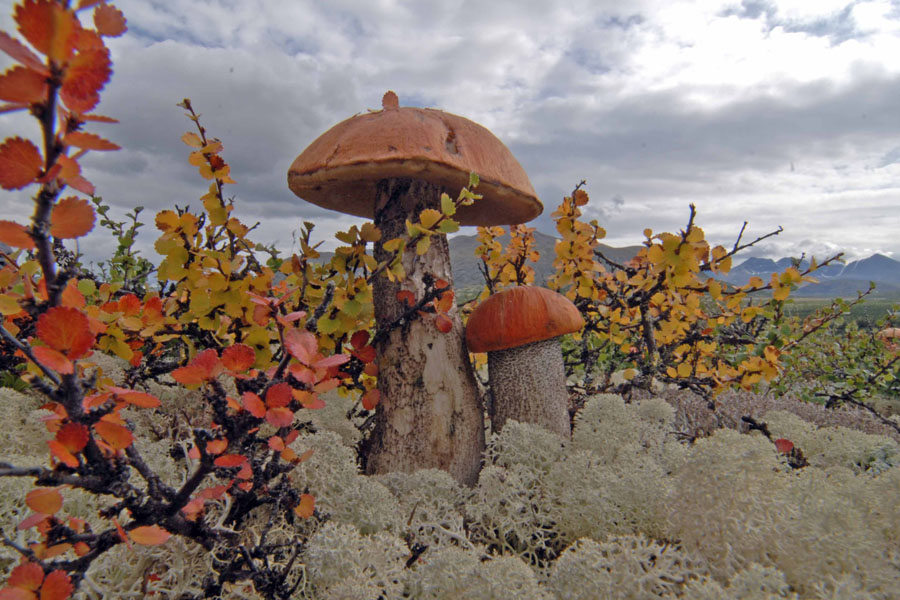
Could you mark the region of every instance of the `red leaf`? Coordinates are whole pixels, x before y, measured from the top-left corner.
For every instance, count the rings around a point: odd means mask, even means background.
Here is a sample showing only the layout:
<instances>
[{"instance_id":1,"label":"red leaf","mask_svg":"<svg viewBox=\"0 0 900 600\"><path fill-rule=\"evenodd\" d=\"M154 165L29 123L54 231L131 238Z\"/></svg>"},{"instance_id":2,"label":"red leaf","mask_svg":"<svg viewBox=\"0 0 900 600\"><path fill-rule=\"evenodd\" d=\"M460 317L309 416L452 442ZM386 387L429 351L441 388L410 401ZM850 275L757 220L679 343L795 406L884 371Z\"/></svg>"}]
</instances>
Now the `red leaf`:
<instances>
[{"instance_id":1,"label":"red leaf","mask_svg":"<svg viewBox=\"0 0 900 600\"><path fill-rule=\"evenodd\" d=\"M452 329L453 324L451 320L444 314L438 314L435 318L435 325L438 330L443 333L449 333Z\"/></svg>"},{"instance_id":2,"label":"red leaf","mask_svg":"<svg viewBox=\"0 0 900 600\"><path fill-rule=\"evenodd\" d=\"M315 499L312 495L304 493L301 496L300 502L294 510L298 516L304 519L311 517L313 515L315 506Z\"/></svg>"},{"instance_id":3,"label":"red leaf","mask_svg":"<svg viewBox=\"0 0 900 600\"><path fill-rule=\"evenodd\" d=\"M407 290L399 290L396 296L398 301L410 307L414 306L416 302L415 296L411 291Z\"/></svg>"},{"instance_id":4,"label":"red leaf","mask_svg":"<svg viewBox=\"0 0 900 600\"><path fill-rule=\"evenodd\" d=\"M94 343L95 337L90 328L90 323L86 315L77 309L66 307L53 307L40 316L37 323L37 336L50 347L63 353L69 358L73 360L84 356Z\"/></svg>"},{"instance_id":5,"label":"red leaf","mask_svg":"<svg viewBox=\"0 0 900 600\"><path fill-rule=\"evenodd\" d=\"M68 451L74 453L80 452L87 444L89 440L89 432L86 426L76 423L67 423L60 428L56 434L56 440Z\"/></svg>"},{"instance_id":6,"label":"red leaf","mask_svg":"<svg viewBox=\"0 0 900 600\"><path fill-rule=\"evenodd\" d=\"M121 149L119 146L94 134L80 131L75 131L66 135L63 140L64 144L90 150L107 151Z\"/></svg>"},{"instance_id":7,"label":"red leaf","mask_svg":"<svg viewBox=\"0 0 900 600\"><path fill-rule=\"evenodd\" d=\"M244 464L248 460L246 456L235 454L226 454L215 459L214 464L220 467L236 467Z\"/></svg>"},{"instance_id":8,"label":"red leaf","mask_svg":"<svg viewBox=\"0 0 900 600\"><path fill-rule=\"evenodd\" d=\"M317 410L325 407L326 405L316 393L303 390L294 390L293 395L301 404L305 409Z\"/></svg>"},{"instance_id":9,"label":"red leaf","mask_svg":"<svg viewBox=\"0 0 900 600\"><path fill-rule=\"evenodd\" d=\"M45 579L41 589L40 600L67 600L75 589L68 574L61 570L57 569L49 573Z\"/></svg>"},{"instance_id":10,"label":"red leaf","mask_svg":"<svg viewBox=\"0 0 900 600\"><path fill-rule=\"evenodd\" d=\"M25 501L27 506L36 512L48 515L52 515L59 511L62 506L63 498L57 489L53 488L36 488L27 493Z\"/></svg>"},{"instance_id":11,"label":"red leaf","mask_svg":"<svg viewBox=\"0 0 900 600\"><path fill-rule=\"evenodd\" d=\"M56 440L49 440L47 443L50 448L51 454L63 463L74 469L78 467L79 465L78 459L62 444Z\"/></svg>"},{"instance_id":12,"label":"red leaf","mask_svg":"<svg viewBox=\"0 0 900 600\"><path fill-rule=\"evenodd\" d=\"M94 424L94 429L107 444L114 449L118 450L122 450L130 446L133 441L133 434L127 427L103 420L101 420Z\"/></svg>"},{"instance_id":13,"label":"red leaf","mask_svg":"<svg viewBox=\"0 0 900 600\"><path fill-rule=\"evenodd\" d=\"M294 415L292 411L285 407L276 407L267 411L266 416L266 421L275 427L281 428L290 426L293 422Z\"/></svg>"},{"instance_id":14,"label":"red leaf","mask_svg":"<svg viewBox=\"0 0 900 600\"><path fill-rule=\"evenodd\" d=\"M279 320L285 323L288 323L296 321L305 317L307 313L306 311L295 311L281 317L279 317Z\"/></svg>"},{"instance_id":15,"label":"red leaf","mask_svg":"<svg viewBox=\"0 0 900 600\"><path fill-rule=\"evenodd\" d=\"M318 351L318 343L314 335L307 330L291 329L286 332L284 336L284 345L286 350L293 356L304 364L309 365L312 359Z\"/></svg>"},{"instance_id":16,"label":"red leaf","mask_svg":"<svg viewBox=\"0 0 900 600\"><path fill-rule=\"evenodd\" d=\"M32 104L39 103L46 99L48 87L45 75L31 69L21 66L17 66L0 75L0 100L18 103Z\"/></svg>"},{"instance_id":17,"label":"red leaf","mask_svg":"<svg viewBox=\"0 0 900 600\"><path fill-rule=\"evenodd\" d=\"M104 36L117 37L121 35L127 30L126 21L122 12L111 5L103 3L96 8L93 15L94 22L97 32Z\"/></svg>"},{"instance_id":18,"label":"red leaf","mask_svg":"<svg viewBox=\"0 0 900 600\"><path fill-rule=\"evenodd\" d=\"M30 562L26 562L14 568L11 573L7 582L10 586L32 591L37 591L44 579L44 571L38 564Z\"/></svg>"},{"instance_id":19,"label":"red leaf","mask_svg":"<svg viewBox=\"0 0 900 600\"><path fill-rule=\"evenodd\" d=\"M263 418L266 413L265 405L258 395L252 392L245 392L242 396L242 401L243 407L255 417L259 418Z\"/></svg>"},{"instance_id":20,"label":"red leaf","mask_svg":"<svg viewBox=\"0 0 900 600\"><path fill-rule=\"evenodd\" d=\"M371 389L365 393L362 397L362 405L365 410L372 410L376 407L380 400L380 393L378 389Z\"/></svg>"},{"instance_id":21,"label":"red leaf","mask_svg":"<svg viewBox=\"0 0 900 600\"><path fill-rule=\"evenodd\" d=\"M118 119L102 115L94 114L81 114L80 119L84 121L90 121L108 123L119 123Z\"/></svg>"},{"instance_id":22,"label":"red leaf","mask_svg":"<svg viewBox=\"0 0 900 600\"><path fill-rule=\"evenodd\" d=\"M50 232L53 237L64 239L71 239L83 236L93 229L95 217L94 210L88 200L78 198L74 196L69 196L58 201L51 212L51 225Z\"/></svg>"},{"instance_id":23,"label":"red leaf","mask_svg":"<svg viewBox=\"0 0 900 600\"><path fill-rule=\"evenodd\" d=\"M147 546L153 546L165 543L171 536L169 532L156 525L151 526L140 526L130 531L130 537L136 544Z\"/></svg>"},{"instance_id":24,"label":"red leaf","mask_svg":"<svg viewBox=\"0 0 900 600\"><path fill-rule=\"evenodd\" d=\"M277 435L269 438L267 444L269 447L271 449L278 452L283 452L286 447L283 439Z\"/></svg>"},{"instance_id":25,"label":"red leaf","mask_svg":"<svg viewBox=\"0 0 900 600\"><path fill-rule=\"evenodd\" d=\"M189 365L173 370L171 375L176 381L185 385L197 385L214 378L220 374L223 367L214 349L207 349L197 355Z\"/></svg>"},{"instance_id":26,"label":"red leaf","mask_svg":"<svg viewBox=\"0 0 900 600\"><path fill-rule=\"evenodd\" d=\"M357 350L352 350L351 354L361 361L365 363L370 363L374 361L376 357L376 353L373 346L365 346Z\"/></svg>"},{"instance_id":27,"label":"red leaf","mask_svg":"<svg viewBox=\"0 0 900 600\"><path fill-rule=\"evenodd\" d=\"M336 354L315 362L312 366L317 369L324 369L329 367L336 366L346 363L350 358L350 356L345 354Z\"/></svg>"},{"instance_id":28,"label":"red leaf","mask_svg":"<svg viewBox=\"0 0 900 600\"><path fill-rule=\"evenodd\" d=\"M66 9L60 4L52 0L27 0L21 5L17 6L14 14L19 31L32 46L41 53L58 62L63 62L67 60L74 49L75 35L80 26L73 12Z\"/></svg>"},{"instance_id":29,"label":"red leaf","mask_svg":"<svg viewBox=\"0 0 900 600\"><path fill-rule=\"evenodd\" d=\"M198 493L198 497L209 500L214 500L220 498L227 490L229 486L220 485L218 486L212 486L201 491Z\"/></svg>"},{"instance_id":30,"label":"red leaf","mask_svg":"<svg viewBox=\"0 0 900 600\"><path fill-rule=\"evenodd\" d=\"M0 220L0 241L14 247L22 248L30 250L35 248L34 241L29 234L27 229L22 225L12 221Z\"/></svg>"},{"instance_id":31,"label":"red leaf","mask_svg":"<svg viewBox=\"0 0 900 600\"><path fill-rule=\"evenodd\" d=\"M794 444L789 440L784 438L780 438L773 441L775 445L777 450L782 453L788 453L794 448Z\"/></svg>"},{"instance_id":32,"label":"red leaf","mask_svg":"<svg viewBox=\"0 0 900 600\"><path fill-rule=\"evenodd\" d=\"M44 75L49 77L49 72L39 57L24 45L3 31L0 31L0 49L14 59L23 65Z\"/></svg>"},{"instance_id":33,"label":"red leaf","mask_svg":"<svg viewBox=\"0 0 900 600\"><path fill-rule=\"evenodd\" d=\"M282 382L274 385L269 388L266 393L266 406L270 408L285 407L291 402L291 387L286 383Z\"/></svg>"},{"instance_id":34,"label":"red leaf","mask_svg":"<svg viewBox=\"0 0 900 600\"><path fill-rule=\"evenodd\" d=\"M69 186L87 195L93 196L95 191L93 184L80 175L68 178L64 178L64 183Z\"/></svg>"},{"instance_id":35,"label":"red leaf","mask_svg":"<svg viewBox=\"0 0 900 600\"><path fill-rule=\"evenodd\" d=\"M127 294L118 299L118 310L126 316L131 316L139 314L141 310L141 300L134 294Z\"/></svg>"},{"instance_id":36,"label":"red leaf","mask_svg":"<svg viewBox=\"0 0 900 600\"><path fill-rule=\"evenodd\" d=\"M17 530L26 530L39 524L42 523L48 519L47 515L40 513L35 513L25 519L17 525Z\"/></svg>"},{"instance_id":37,"label":"red leaf","mask_svg":"<svg viewBox=\"0 0 900 600\"><path fill-rule=\"evenodd\" d=\"M244 344L236 344L223 350L221 359L225 368L236 373L242 373L248 370L255 362L256 358L255 351L251 347Z\"/></svg>"},{"instance_id":38,"label":"red leaf","mask_svg":"<svg viewBox=\"0 0 900 600\"><path fill-rule=\"evenodd\" d=\"M38 149L32 142L18 137L7 139L0 147L0 187L9 190L13 190L22 188L33 182L40 175L43 164L43 160Z\"/></svg>"},{"instance_id":39,"label":"red leaf","mask_svg":"<svg viewBox=\"0 0 900 600\"><path fill-rule=\"evenodd\" d=\"M32 352L37 360L45 367L62 374L74 374L74 364L63 354L51 348L43 346L33 346Z\"/></svg>"},{"instance_id":40,"label":"red leaf","mask_svg":"<svg viewBox=\"0 0 900 600\"><path fill-rule=\"evenodd\" d=\"M369 332L364 330L355 332L350 339L351 344L355 349L360 350L366 346L369 340L370 336Z\"/></svg>"},{"instance_id":41,"label":"red leaf","mask_svg":"<svg viewBox=\"0 0 900 600\"><path fill-rule=\"evenodd\" d=\"M216 455L220 454L226 450L228 445L228 439L216 439L208 442L206 448L207 453L212 455Z\"/></svg>"},{"instance_id":42,"label":"red leaf","mask_svg":"<svg viewBox=\"0 0 900 600\"><path fill-rule=\"evenodd\" d=\"M98 103L100 98L99 93L109 79L111 72L111 66L108 50L103 47L92 50L79 52L69 63L60 92L60 97L69 109L76 113L83 113L90 112Z\"/></svg>"},{"instance_id":43,"label":"red leaf","mask_svg":"<svg viewBox=\"0 0 900 600\"><path fill-rule=\"evenodd\" d=\"M160 400L151 394L114 386L106 387L106 391L112 393L118 398L127 403L143 408L155 408L161 405Z\"/></svg>"}]
</instances>

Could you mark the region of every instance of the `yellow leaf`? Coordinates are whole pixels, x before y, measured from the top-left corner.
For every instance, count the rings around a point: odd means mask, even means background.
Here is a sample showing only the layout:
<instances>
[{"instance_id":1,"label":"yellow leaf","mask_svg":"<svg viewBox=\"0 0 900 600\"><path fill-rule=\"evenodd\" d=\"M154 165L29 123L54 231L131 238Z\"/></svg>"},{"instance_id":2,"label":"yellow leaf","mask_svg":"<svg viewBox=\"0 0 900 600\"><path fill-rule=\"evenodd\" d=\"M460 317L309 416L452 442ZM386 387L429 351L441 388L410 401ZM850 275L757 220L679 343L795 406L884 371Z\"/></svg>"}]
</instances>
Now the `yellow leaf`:
<instances>
[{"instance_id":1,"label":"yellow leaf","mask_svg":"<svg viewBox=\"0 0 900 600\"><path fill-rule=\"evenodd\" d=\"M16 297L6 294L2 294L0 297L0 314L7 316L14 315L19 313L23 310L19 305L18 300Z\"/></svg>"},{"instance_id":2,"label":"yellow leaf","mask_svg":"<svg viewBox=\"0 0 900 600\"><path fill-rule=\"evenodd\" d=\"M423 228L430 230L442 217L442 213L433 209L424 209L420 214L420 223Z\"/></svg>"},{"instance_id":3,"label":"yellow leaf","mask_svg":"<svg viewBox=\"0 0 900 600\"><path fill-rule=\"evenodd\" d=\"M189 146L197 148L201 148L203 146L203 142L201 138L195 133L191 132L186 132L181 138L184 143Z\"/></svg>"},{"instance_id":4,"label":"yellow leaf","mask_svg":"<svg viewBox=\"0 0 900 600\"><path fill-rule=\"evenodd\" d=\"M364 241L372 243L379 241L382 235L379 229L371 222L367 222L362 225L360 232L360 236Z\"/></svg>"}]
</instances>

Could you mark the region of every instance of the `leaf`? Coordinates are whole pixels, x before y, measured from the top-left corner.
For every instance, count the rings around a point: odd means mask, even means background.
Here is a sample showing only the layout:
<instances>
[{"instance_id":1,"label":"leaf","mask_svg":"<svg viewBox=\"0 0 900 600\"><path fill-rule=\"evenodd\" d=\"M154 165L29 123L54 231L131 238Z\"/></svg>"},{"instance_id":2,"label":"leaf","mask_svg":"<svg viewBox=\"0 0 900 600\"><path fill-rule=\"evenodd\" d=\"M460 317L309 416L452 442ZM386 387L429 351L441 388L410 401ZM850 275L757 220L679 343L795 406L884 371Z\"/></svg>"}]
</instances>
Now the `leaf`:
<instances>
[{"instance_id":1,"label":"leaf","mask_svg":"<svg viewBox=\"0 0 900 600\"><path fill-rule=\"evenodd\" d=\"M109 79L111 72L111 66L108 50L102 46L94 50L79 52L69 63L60 92L60 97L69 109L76 113L83 113L90 112L99 102L99 93Z\"/></svg>"},{"instance_id":2,"label":"leaf","mask_svg":"<svg viewBox=\"0 0 900 600\"><path fill-rule=\"evenodd\" d=\"M242 398L242 405L252 416L259 418L264 418L266 414L266 408L261 398L257 394L248 391L243 393Z\"/></svg>"},{"instance_id":3,"label":"leaf","mask_svg":"<svg viewBox=\"0 0 900 600\"><path fill-rule=\"evenodd\" d=\"M25 501L27 506L36 512L48 515L53 515L61 509L63 501L62 496L56 488L37 488L30 491L26 496Z\"/></svg>"},{"instance_id":4,"label":"leaf","mask_svg":"<svg viewBox=\"0 0 900 600\"><path fill-rule=\"evenodd\" d=\"M294 390L293 393L294 398L298 400L305 409L314 410L318 410L324 408L326 405L316 393L311 392L304 390Z\"/></svg>"},{"instance_id":5,"label":"leaf","mask_svg":"<svg viewBox=\"0 0 900 600\"><path fill-rule=\"evenodd\" d=\"M16 137L7 139L0 147L0 185L3 189L12 190L23 188L34 181L40 175L43 164L43 160L38 149L31 141Z\"/></svg>"},{"instance_id":6,"label":"leaf","mask_svg":"<svg viewBox=\"0 0 900 600\"><path fill-rule=\"evenodd\" d=\"M46 55L52 60L58 62L65 62L73 52L76 39L75 35L80 26L74 13L53 0L27 0L22 4L17 6L14 15L19 31L28 42L39 52Z\"/></svg>"},{"instance_id":7,"label":"leaf","mask_svg":"<svg viewBox=\"0 0 900 600\"><path fill-rule=\"evenodd\" d=\"M51 440L47 441L51 454L63 463L73 469L77 468L79 465L78 459L62 444L56 440Z\"/></svg>"},{"instance_id":8,"label":"leaf","mask_svg":"<svg viewBox=\"0 0 900 600\"><path fill-rule=\"evenodd\" d=\"M442 217L442 213L434 209L423 209L419 215L421 227L430 230Z\"/></svg>"},{"instance_id":9,"label":"leaf","mask_svg":"<svg viewBox=\"0 0 900 600\"><path fill-rule=\"evenodd\" d=\"M312 366L317 369L323 369L343 364L349 361L350 356L345 354L335 354L315 362Z\"/></svg>"},{"instance_id":10,"label":"leaf","mask_svg":"<svg viewBox=\"0 0 900 600\"><path fill-rule=\"evenodd\" d=\"M408 307L411 307L415 305L416 301L414 294L409 290L399 290L396 295L398 301L404 304Z\"/></svg>"},{"instance_id":11,"label":"leaf","mask_svg":"<svg viewBox=\"0 0 900 600\"><path fill-rule=\"evenodd\" d=\"M0 220L0 241L14 247L23 248L29 250L34 249L35 245L33 240L24 226L18 223L12 221Z\"/></svg>"},{"instance_id":12,"label":"leaf","mask_svg":"<svg viewBox=\"0 0 900 600\"><path fill-rule=\"evenodd\" d=\"M444 314L438 314L435 318L435 325L438 330L442 333L449 333L452 329L452 321Z\"/></svg>"},{"instance_id":13,"label":"leaf","mask_svg":"<svg viewBox=\"0 0 900 600\"><path fill-rule=\"evenodd\" d=\"M203 147L204 144L200 136L195 133L191 132L186 132L180 139L187 145L191 147L199 148ZM202 157L202 153L199 153L201 157Z\"/></svg>"},{"instance_id":14,"label":"leaf","mask_svg":"<svg viewBox=\"0 0 900 600\"><path fill-rule=\"evenodd\" d=\"M51 348L43 346L33 346L32 352L37 360L45 367L62 374L74 374L74 364L62 353Z\"/></svg>"},{"instance_id":15,"label":"leaf","mask_svg":"<svg viewBox=\"0 0 900 600\"><path fill-rule=\"evenodd\" d=\"M81 148L87 150L108 151L121 149L119 146L95 134L80 131L76 131L67 134L63 139L64 144Z\"/></svg>"},{"instance_id":16,"label":"leaf","mask_svg":"<svg viewBox=\"0 0 900 600\"><path fill-rule=\"evenodd\" d=\"M301 494L301 495L299 504L294 509L295 514L304 519L311 517L314 513L315 505L315 497L307 493Z\"/></svg>"},{"instance_id":17,"label":"leaf","mask_svg":"<svg viewBox=\"0 0 900 600\"><path fill-rule=\"evenodd\" d=\"M221 360L224 367L229 370L236 373L242 373L248 370L255 363L256 357L255 351L251 347L244 344L235 344L223 350Z\"/></svg>"},{"instance_id":18,"label":"leaf","mask_svg":"<svg viewBox=\"0 0 900 600\"><path fill-rule=\"evenodd\" d=\"M100 35L112 37L117 37L122 35L127 29L126 20L123 13L110 4L104 3L96 7L93 14L93 18L96 30Z\"/></svg>"},{"instance_id":19,"label":"leaf","mask_svg":"<svg viewBox=\"0 0 900 600\"><path fill-rule=\"evenodd\" d=\"M109 446L116 450L123 450L129 447L133 441L133 434L127 427L101 419L101 420L94 424L94 429Z\"/></svg>"},{"instance_id":20,"label":"leaf","mask_svg":"<svg viewBox=\"0 0 900 600\"><path fill-rule=\"evenodd\" d=\"M270 387L266 393L266 404L268 408L285 407L290 403L291 397L291 388L289 384L281 382Z\"/></svg>"},{"instance_id":21,"label":"leaf","mask_svg":"<svg viewBox=\"0 0 900 600\"><path fill-rule=\"evenodd\" d=\"M156 525L144 526L137 527L130 531L129 535L132 540L139 545L150 546L160 545L166 542L171 536L169 532Z\"/></svg>"},{"instance_id":22,"label":"leaf","mask_svg":"<svg viewBox=\"0 0 900 600\"><path fill-rule=\"evenodd\" d=\"M25 46L5 32L0 30L0 49L12 58L23 65L44 75L49 77L49 72L38 56Z\"/></svg>"},{"instance_id":23,"label":"leaf","mask_svg":"<svg viewBox=\"0 0 900 600\"><path fill-rule=\"evenodd\" d=\"M783 438L778 439L774 440L774 444L778 452L786 454L790 452L794 448L794 444L790 440Z\"/></svg>"},{"instance_id":24,"label":"leaf","mask_svg":"<svg viewBox=\"0 0 900 600\"><path fill-rule=\"evenodd\" d=\"M278 428L290 426L293 422L294 413L286 407L277 407L268 410L266 413L266 421L273 426Z\"/></svg>"},{"instance_id":25,"label":"leaf","mask_svg":"<svg viewBox=\"0 0 900 600\"><path fill-rule=\"evenodd\" d=\"M318 350L318 343L314 335L307 330L291 329L284 334L284 346L286 350L303 364L309 365Z\"/></svg>"},{"instance_id":26,"label":"leaf","mask_svg":"<svg viewBox=\"0 0 900 600\"><path fill-rule=\"evenodd\" d=\"M93 229L95 218L94 210L89 201L85 199L70 196L59 200L53 208L51 215L50 234L56 238L65 239L73 239L85 235Z\"/></svg>"},{"instance_id":27,"label":"leaf","mask_svg":"<svg viewBox=\"0 0 900 600\"><path fill-rule=\"evenodd\" d=\"M454 201L445 192L441 196L441 212L446 216L453 216L456 212L456 205Z\"/></svg>"},{"instance_id":28,"label":"leaf","mask_svg":"<svg viewBox=\"0 0 900 600\"><path fill-rule=\"evenodd\" d=\"M68 307L52 307L39 317L36 330L39 338L50 347L64 354L70 359L74 360L85 355L94 343L95 337L91 330L89 321L86 315L77 309Z\"/></svg>"},{"instance_id":29,"label":"leaf","mask_svg":"<svg viewBox=\"0 0 900 600\"><path fill-rule=\"evenodd\" d=\"M14 568L11 573L7 581L8 585L30 591L37 591L44 579L44 571L38 564L31 562L26 562Z\"/></svg>"},{"instance_id":30,"label":"leaf","mask_svg":"<svg viewBox=\"0 0 900 600\"><path fill-rule=\"evenodd\" d=\"M161 405L160 399L151 394L125 388L111 386L106 388L106 391L112 393L118 398L129 404L143 408L155 408Z\"/></svg>"},{"instance_id":31,"label":"leaf","mask_svg":"<svg viewBox=\"0 0 900 600\"><path fill-rule=\"evenodd\" d=\"M31 69L21 66L15 66L0 76L0 100L18 103L32 104L39 103L46 99L48 87L45 75Z\"/></svg>"},{"instance_id":32,"label":"leaf","mask_svg":"<svg viewBox=\"0 0 900 600\"><path fill-rule=\"evenodd\" d=\"M237 467L247 462L248 460L246 456L237 454L226 454L215 459L214 464L219 467Z\"/></svg>"},{"instance_id":33,"label":"leaf","mask_svg":"<svg viewBox=\"0 0 900 600\"><path fill-rule=\"evenodd\" d=\"M56 569L48 574L43 583L41 589L40 600L65 600L70 597L74 589L74 587L68 574L60 569Z\"/></svg>"},{"instance_id":34,"label":"leaf","mask_svg":"<svg viewBox=\"0 0 900 600\"><path fill-rule=\"evenodd\" d=\"M56 433L56 441L69 451L73 453L82 451L89 440L89 432L85 425L70 422L62 426Z\"/></svg>"},{"instance_id":35,"label":"leaf","mask_svg":"<svg viewBox=\"0 0 900 600\"><path fill-rule=\"evenodd\" d=\"M366 392L362 397L362 405L365 410L372 410L376 407L380 400L380 391L377 389L371 389Z\"/></svg>"}]
</instances>

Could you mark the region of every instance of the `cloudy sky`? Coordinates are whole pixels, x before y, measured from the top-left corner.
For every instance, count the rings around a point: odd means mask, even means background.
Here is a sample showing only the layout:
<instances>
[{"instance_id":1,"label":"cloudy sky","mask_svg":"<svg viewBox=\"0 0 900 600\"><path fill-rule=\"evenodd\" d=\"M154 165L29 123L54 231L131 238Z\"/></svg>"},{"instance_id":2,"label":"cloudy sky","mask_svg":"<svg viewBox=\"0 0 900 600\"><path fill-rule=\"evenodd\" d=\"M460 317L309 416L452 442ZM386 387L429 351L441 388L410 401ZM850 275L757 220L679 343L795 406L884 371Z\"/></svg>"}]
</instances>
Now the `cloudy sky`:
<instances>
[{"instance_id":1,"label":"cloudy sky","mask_svg":"<svg viewBox=\"0 0 900 600\"><path fill-rule=\"evenodd\" d=\"M207 185L186 162L188 151L179 138L191 125L175 103L189 96L211 135L221 138L237 184L227 188L244 223L261 223L253 239L290 251L293 233L305 219L316 222L318 238L333 246L333 233L362 221L312 206L296 198L286 186L286 171L297 154L330 126L358 112L378 108L385 90L396 90L402 105L436 107L464 116L489 127L519 158L546 207L534 223L541 232L555 233L550 215L562 196L583 178L592 199L587 216L601 220L611 245L639 244L643 228L673 232L686 224L689 202L697 204L699 222L712 242L730 245L746 219L750 238L783 226L786 231L755 253L776 257L803 252L820 256L841 249L852 259L880 252L900 260L900 3L896 0L711 0L690 2L666 0L329 0L118 0L130 26L124 37L110 40L115 72L97 112L119 118L121 124L90 127L124 147L117 153L91 153L81 164L117 217L139 204L150 213L176 205L197 207ZM31 210L26 191L0 193L0 214L24 222ZM115 248L110 235L100 230L80 245L89 258L109 256ZM37 133L22 112L0 117L0 135ZM149 257L157 233L148 215L141 243ZM14 25L5 13L0 26L10 32Z\"/></svg>"}]
</instances>

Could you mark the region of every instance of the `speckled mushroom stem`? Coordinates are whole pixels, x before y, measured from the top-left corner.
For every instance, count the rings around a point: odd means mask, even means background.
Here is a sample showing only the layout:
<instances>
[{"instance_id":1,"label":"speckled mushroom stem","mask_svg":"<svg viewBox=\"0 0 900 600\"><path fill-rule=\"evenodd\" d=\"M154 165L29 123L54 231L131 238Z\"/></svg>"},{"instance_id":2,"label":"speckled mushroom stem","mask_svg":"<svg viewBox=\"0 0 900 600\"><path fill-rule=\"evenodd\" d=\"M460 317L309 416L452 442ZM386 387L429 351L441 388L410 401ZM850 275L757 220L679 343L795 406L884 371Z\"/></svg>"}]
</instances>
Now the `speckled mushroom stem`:
<instances>
[{"instance_id":1,"label":"speckled mushroom stem","mask_svg":"<svg viewBox=\"0 0 900 600\"><path fill-rule=\"evenodd\" d=\"M452 330L445 334L437 330L430 317L413 319L408 325L393 329L377 350L381 399L376 409L375 426L366 455L366 471L371 474L398 471L408 472L428 468L444 469L465 486L477 483L484 443L483 409L463 338L463 328L455 306L448 315L452 321ZM413 219L425 208L440 209L440 186L417 180L394 178L378 182L374 224L382 231L381 241L375 245L375 258L380 261L390 258L380 243L399 237L407 237L405 222L407 218ZM398 283L383 277L377 278L373 286L373 298L376 321L380 324L392 323L405 310L397 298L397 292L405 288L421 298L425 290L423 278L427 275L452 283L448 244L444 236L435 236L426 254L417 257L414 247L409 247L402 259L407 279Z\"/></svg>"},{"instance_id":2,"label":"speckled mushroom stem","mask_svg":"<svg viewBox=\"0 0 900 600\"><path fill-rule=\"evenodd\" d=\"M488 352L488 364L490 384L493 401L491 405L491 418L493 431L500 431L507 420L511 419L541 426L566 439L571 436L564 364L559 337L507 349Z\"/></svg>"}]
</instances>

